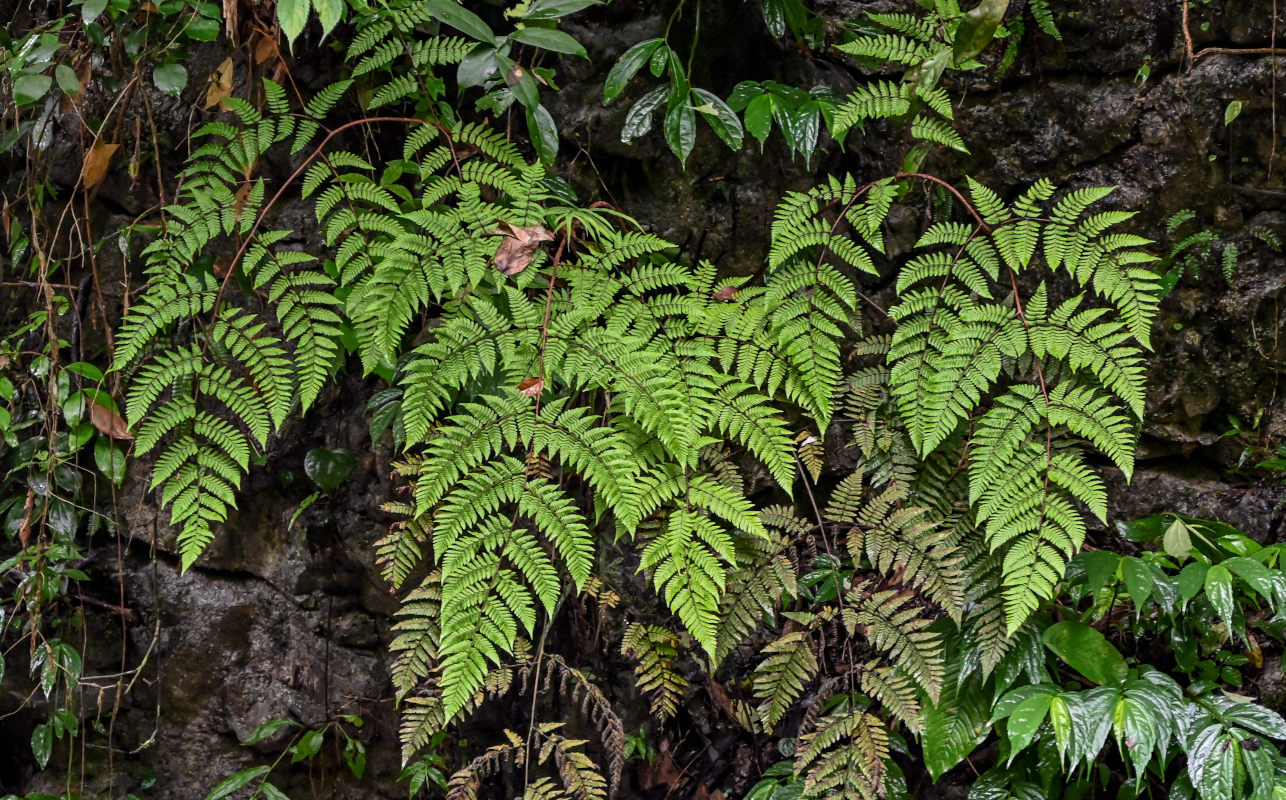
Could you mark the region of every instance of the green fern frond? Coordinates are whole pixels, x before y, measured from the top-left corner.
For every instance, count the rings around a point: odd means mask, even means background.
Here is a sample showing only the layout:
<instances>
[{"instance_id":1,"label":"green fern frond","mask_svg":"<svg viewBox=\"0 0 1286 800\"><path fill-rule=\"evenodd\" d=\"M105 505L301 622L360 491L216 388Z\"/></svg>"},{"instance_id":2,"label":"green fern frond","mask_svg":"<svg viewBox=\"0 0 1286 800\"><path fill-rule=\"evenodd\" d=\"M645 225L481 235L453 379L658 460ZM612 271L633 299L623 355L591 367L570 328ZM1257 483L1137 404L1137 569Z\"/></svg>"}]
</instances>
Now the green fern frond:
<instances>
[{"instance_id":1,"label":"green fern frond","mask_svg":"<svg viewBox=\"0 0 1286 800\"><path fill-rule=\"evenodd\" d=\"M671 717L677 712L689 683L675 670L674 662L678 655L678 640L672 632L659 626L632 623L626 628L621 647L621 655L638 662L635 668L635 681L639 690L648 697L652 714L662 721Z\"/></svg>"}]
</instances>

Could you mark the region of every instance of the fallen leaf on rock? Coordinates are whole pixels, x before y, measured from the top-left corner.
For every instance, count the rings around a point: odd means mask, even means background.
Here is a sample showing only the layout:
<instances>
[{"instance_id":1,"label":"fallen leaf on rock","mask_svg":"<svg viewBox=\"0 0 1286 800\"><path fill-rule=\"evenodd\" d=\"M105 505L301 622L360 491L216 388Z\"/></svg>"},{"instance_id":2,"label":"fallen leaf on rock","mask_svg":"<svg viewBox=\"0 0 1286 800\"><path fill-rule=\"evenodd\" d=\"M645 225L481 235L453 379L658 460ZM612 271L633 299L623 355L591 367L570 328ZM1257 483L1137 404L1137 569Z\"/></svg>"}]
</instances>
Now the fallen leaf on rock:
<instances>
[{"instance_id":1,"label":"fallen leaf on rock","mask_svg":"<svg viewBox=\"0 0 1286 800\"><path fill-rule=\"evenodd\" d=\"M222 102L231 95L233 87L234 67L232 58L228 57L219 66L210 76L210 83L204 103L204 108L208 109L219 106L225 110Z\"/></svg>"},{"instance_id":2,"label":"fallen leaf on rock","mask_svg":"<svg viewBox=\"0 0 1286 800\"><path fill-rule=\"evenodd\" d=\"M82 181L86 189L92 188L102 181L106 174L113 156L121 145L113 143L106 143L100 140L94 143L86 154L82 167Z\"/></svg>"},{"instance_id":3,"label":"fallen leaf on rock","mask_svg":"<svg viewBox=\"0 0 1286 800\"><path fill-rule=\"evenodd\" d=\"M128 429L128 425L121 415L109 408L91 400L89 401L90 421L94 428L113 439L124 440L131 440L135 438Z\"/></svg>"},{"instance_id":4,"label":"fallen leaf on rock","mask_svg":"<svg viewBox=\"0 0 1286 800\"><path fill-rule=\"evenodd\" d=\"M499 221L500 228L491 234L505 237L495 255L494 264L503 275L515 275L527 268L532 262L535 252L542 242L553 241L554 235L541 225L518 227L504 221Z\"/></svg>"}]
</instances>

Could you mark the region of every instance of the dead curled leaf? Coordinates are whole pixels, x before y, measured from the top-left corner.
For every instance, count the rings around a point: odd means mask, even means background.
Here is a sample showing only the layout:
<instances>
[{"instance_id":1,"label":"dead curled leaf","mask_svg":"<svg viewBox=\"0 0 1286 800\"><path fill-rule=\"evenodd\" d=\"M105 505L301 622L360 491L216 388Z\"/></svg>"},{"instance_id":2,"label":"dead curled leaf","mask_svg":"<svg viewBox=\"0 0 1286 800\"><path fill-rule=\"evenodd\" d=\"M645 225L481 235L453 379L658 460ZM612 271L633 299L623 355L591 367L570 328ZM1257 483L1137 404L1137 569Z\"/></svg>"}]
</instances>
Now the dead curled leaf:
<instances>
[{"instance_id":1,"label":"dead curled leaf","mask_svg":"<svg viewBox=\"0 0 1286 800\"><path fill-rule=\"evenodd\" d=\"M128 425L121 415L109 408L91 400L88 403L91 423L95 429L111 438L121 440L131 440L135 438L128 429Z\"/></svg>"},{"instance_id":2,"label":"dead curled leaf","mask_svg":"<svg viewBox=\"0 0 1286 800\"><path fill-rule=\"evenodd\" d=\"M82 166L82 179L85 189L91 189L103 180L107 173L112 157L121 145L114 143L107 143L100 140L94 143L86 154Z\"/></svg>"},{"instance_id":3,"label":"dead curled leaf","mask_svg":"<svg viewBox=\"0 0 1286 800\"><path fill-rule=\"evenodd\" d=\"M234 67L232 58L228 57L219 66L210 76L210 82L203 108L208 109L218 106L223 109L223 101L231 95L233 87Z\"/></svg>"},{"instance_id":4,"label":"dead curled leaf","mask_svg":"<svg viewBox=\"0 0 1286 800\"><path fill-rule=\"evenodd\" d=\"M535 252L543 242L552 241L555 236L541 225L518 227L504 221L499 221L499 229L490 234L505 237L495 255L494 264L503 275L515 275L527 268L532 262Z\"/></svg>"},{"instance_id":5,"label":"dead curled leaf","mask_svg":"<svg viewBox=\"0 0 1286 800\"><path fill-rule=\"evenodd\" d=\"M540 378L529 377L521 382L518 387L519 391L529 397L536 397L542 392L545 386L544 380Z\"/></svg>"}]
</instances>

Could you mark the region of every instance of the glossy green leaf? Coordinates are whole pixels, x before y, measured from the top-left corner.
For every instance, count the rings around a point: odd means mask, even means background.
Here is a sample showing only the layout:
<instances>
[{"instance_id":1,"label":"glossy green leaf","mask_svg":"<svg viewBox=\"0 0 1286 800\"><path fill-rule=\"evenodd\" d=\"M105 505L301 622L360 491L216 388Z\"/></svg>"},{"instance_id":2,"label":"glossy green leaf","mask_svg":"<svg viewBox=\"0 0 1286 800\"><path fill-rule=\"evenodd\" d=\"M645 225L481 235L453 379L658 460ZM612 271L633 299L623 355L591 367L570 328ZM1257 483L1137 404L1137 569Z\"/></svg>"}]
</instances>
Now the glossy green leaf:
<instances>
[{"instance_id":1,"label":"glossy green leaf","mask_svg":"<svg viewBox=\"0 0 1286 800\"><path fill-rule=\"evenodd\" d=\"M243 746L252 745L268 739L284 728L293 727L298 727L298 723L285 718L274 718L268 720L260 725L245 739L240 742Z\"/></svg>"},{"instance_id":2,"label":"glossy green leaf","mask_svg":"<svg viewBox=\"0 0 1286 800\"><path fill-rule=\"evenodd\" d=\"M1222 560L1221 565L1251 588L1259 596L1267 600L1271 600L1274 594L1274 573L1257 560L1243 556L1237 556Z\"/></svg>"},{"instance_id":3,"label":"glossy green leaf","mask_svg":"<svg viewBox=\"0 0 1286 800\"><path fill-rule=\"evenodd\" d=\"M1122 557L1121 562L1122 572L1127 591L1136 609L1140 609L1150 596L1153 589L1153 578L1148 564L1135 557Z\"/></svg>"},{"instance_id":4,"label":"glossy green leaf","mask_svg":"<svg viewBox=\"0 0 1286 800\"><path fill-rule=\"evenodd\" d=\"M116 447L108 437L100 436L95 444L94 451L95 463L99 471L113 483L118 486L123 482L126 472L126 455L120 448Z\"/></svg>"},{"instance_id":5,"label":"glossy green leaf","mask_svg":"<svg viewBox=\"0 0 1286 800\"><path fill-rule=\"evenodd\" d=\"M619 95L629 81L664 43L663 39L656 38L640 42L628 49L612 67L604 83L604 102L609 102Z\"/></svg>"},{"instance_id":6,"label":"glossy green leaf","mask_svg":"<svg viewBox=\"0 0 1286 800\"><path fill-rule=\"evenodd\" d=\"M74 70L66 64L58 64L55 68L55 78L58 85L61 90L74 99L78 97L80 92L79 80Z\"/></svg>"},{"instance_id":7,"label":"glossy green leaf","mask_svg":"<svg viewBox=\"0 0 1286 800\"><path fill-rule=\"evenodd\" d=\"M108 6L108 0L86 0L81 8L81 13L82 21L87 25L96 21L106 10Z\"/></svg>"},{"instance_id":8,"label":"glossy green leaf","mask_svg":"<svg viewBox=\"0 0 1286 800\"><path fill-rule=\"evenodd\" d=\"M671 150L679 159L682 166L686 167L686 161L695 144L696 125L695 112L689 104L689 99L686 93L671 92L667 100L667 106L663 126L664 136Z\"/></svg>"},{"instance_id":9,"label":"glossy green leaf","mask_svg":"<svg viewBox=\"0 0 1286 800\"><path fill-rule=\"evenodd\" d=\"M303 734L293 748L292 764L312 758L319 752L324 739L324 730L309 730Z\"/></svg>"},{"instance_id":10,"label":"glossy green leaf","mask_svg":"<svg viewBox=\"0 0 1286 800\"><path fill-rule=\"evenodd\" d=\"M39 101L49 90L54 82L52 77L42 74L22 74L13 81L13 95L17 105L26 105Z\"/></svg>"},{"instance_id":11,"label":"glossy green leaf","mask_svg":"<svg viewBox=\"0 0 1286 800\"><path fill-rule=\"evenodd\" d=\"M651 131L653 114L657 108L666 98L670 91L670 86L662 86L653 90L638 100L627 113L621 132L621 141L627 144Z\"/></svg>"},{"instance_id":12,"label":"glossy green leaf","mask_svg":"<svg viewBox=\"0 0 1286 800\"><path fill-rule=\"evenodd\" d=\"M1227 800L1232 797L1235 751L1231 737L1227 735L1221 725L1211 725L1197 734L1189 751L1187 769L1188 775L1202 800Z\"/></svg>"},{"instance_id":13,"label":"glossy green leaf","mask_svg":"<svg viewBox=\"0 0 1286 800\"><path fill-rule=\"evenodd\" d=\"M182 65L175 63L167 63L156 67L153 74L154 83L163 92L177 97L186 86L188 79L188 72Z\"/></svg>"},{"instance_id":14,"label":"glossy green leaf","mask_svg":"<svg viewBox=\"0 0 1286 800\"><path fill-rule=\"evenodd\" d=\"M526 119L529 136L541 160L547 164L553 164L557 157L559 142L557 127L551 115L543 105L538 105L534 108L526 109Z\"/></svg>"},{"instance_id":15,"label":"glossy green leaf","mask_svg":"<svg viewBox=\"0 0 1286 800\"><path fill-rule=\"evenodd\" d=\"M290 800L289 796L283 792L274 785L265 781L258 789L266 800Z\"/></svg>"},{"instance_id":16,"label":"glossy green leaf","mask_svg":"<svg viewBox=\"0 0 1286 800\"><path fill-rule=\"evenodd\" d=\"M724 101L716 95L706 90L697 88L692 91L701 104L698 108L702 111L704 118L720 139L733 150L741 149L744 138L744 132L740 119Z\"/></svg>"},{"instance_id":17,"label":"glossy green leaf","mask_svg":"<svg viewBox=\"0 0 1286 800\"><path fill-rule=\"evenodd\" d=\"M1134 768L1137 781L1141 779L1159 739L1159 734L1152 709L1130 696L1125 696L1118 701L1113 713L1113 731L1123 755L1128 757Z\"/></svg>"},{"instance_id":18,"label":"glossy green leaf","mask_svg":"<svg viewBox=\"0 0 1286 800\"><path fill-rule=\"evenodd\" d=\"M221 800L231 796L241 789L270 772L272 765L262 765L237 771L221 782L206 796L205 800Z\"/></svg>"},{"instance_id":19,"label":"glossy green leaf","mask_svg":"<svg viewBox=\"0 0 1286 800\"><path fill-rule=\"evenodd\" d=\"M1233 621L1235 610L1232 583L1232 575L1226 567L1217 564L1210 567L1206 574L1204 585L1205 592L1216 612L1224 622L1229 624Z\"/></svg>"},{"instance_id":20,"label":"glossy green leaf","mask_svg":"<svg viewBox=\"0 0 1286 800\"><path fill-rule=\"evenodd\" d=\"M1092 682L1102 685L1118 683L1126 677L1128 670L1122 655L1099 631L1081 622L1069 620L1055 624L1046 630L1042 638L1048 648L1070 666Z\"/></svg>"},{"instance_id":21,"label":"glossy green leaf","mask_svg":"<svg viewBox=\"0 0 1286 800\"><path fill-rule=\"evenodd\" d=\"M1184 605L1202 591L1209 565L1195 561L1186 565L1180 572L1177 578L1178 588L1181 603Z\"/></svg>"},{"instance_id":22,"label":"glossy green leaf","mask_svg":"<svg viewBox=\"0 0 1286 800\"><path fill-rule=\"evenodd\" d=\"M1276 711L1254 703L1243 703L1231 706L1220 715L1227 724L1233 724L1246 728L1275 739L1286 739L1286 719Z\"/></svg>"},{"instance_id":23,"label":"glossy green leaf","mask_svg":"<svg viewBox=\"0 0 1286 800\"><path fill-rule=\"evenodd\" d=\"M47 766L52 753L53 739L53 728L51 723L46 723L35 726L31 736L31 747L33 755L39 767L43 769Z\"/></svg>"},{"instance_id":24,"label":"glossy green leaf","mask_svg":"<svg viewBox=\"0 0 1286 800\"><path fill-rule=\"evenodd\" d=\"M351 452L345 449L332 450L325 448L315 448L306 453L304 465L305 473L323 492L332 493L350 474L355 464L355 457Z\"/></svg>"},{"instance_id":25,"label":"glossy green leaf","mask_svg":"<svg viewBox=\"0 0 1286 800\"><path fill-rule=\"evenodd\" d=\"M921 739L925 764L935 781L962 761L986 738L992 727L988 724L985 694L976 680L970 680L957 692L953 681L944 686L938 705L925 705L921 718L924 728Z\"/></svg>"},{"instance_id":26,"label":"glossy green leaf","mask_svg":"<svg viewBox=\"0 0 1286 800\"><path fill-rule=\"evenodd\" d=\"M495 47L481 43L462 59L457 66L457 81L461 87L481 86L500 69L497 59L499 53Z\"/></svg>"},{"instance_id":27,"label":"glossy green leaf","mask_svg":"<svg viewBox=\"0 0 1286 800\"><path fill-rule=\"evenodd\" d=\"M1006 729L1010 748L1008 764L1012 764L1013 760L1017 754L1028 746L1045 720L1052 698L1052 694L1042 693L1030 697L1014 708L1008 719Z\"/></svg>"},{"instance_id":28,"label":"glossy green leaf","mask_svg":"<svg viewBox=\"0 0 1286 800\"><path fill-rule=\"evenodd\" d=\"M424 6L431 16L443 23L464 33L474 39L490 44L498 44L497 38L486 23L476 14L463 7L452 0L422 0Z\"/></svg>"},{"instance_id":29,"label":"glossy green leaf","mask_svg":"<svg viewBox=\"0 0 1286 800\"><path fill-rule=\"evenodd\" d=\"M758 140L762 149L771 129L775 103L771 95L765 93L753 98L748 104L745 111L745 129Z\"/></svg>"},{"instance_id":30,"label":"glossy green leaf","mask_svg":"<svg viewBox=\"0 0 1286 800\"><path fill-rule=\"evenodd\" d=\"M602 5L601 0L535 0L528 8L522 19L529 20L552 20L560 18L594 5Z\"/></svg>"},{"instance_id":31,"label":"glossy green leaf","mask_svg":"<svg viewBox=\"0 0 1286 800\"><path fill-rule=\"evenodd\" d=\"M579 56L583 58L589 57L586 50L576 39L563 31L546 28L522 28L510 35L509 39L550 51Z\"/></svg>"},{"instance_id":32,"label":"glossy green leaf","mask_svg":"<svg viewBox=\"0 0 1286 800\"><path fill-rule=\"evenodd\" d=\"M959 65L979 54L992 41L1009 5L1009 0L982 0L978 5L965 13L957 28L953 45L953 56L955 64Z\"/></svg>"}]
</instances>

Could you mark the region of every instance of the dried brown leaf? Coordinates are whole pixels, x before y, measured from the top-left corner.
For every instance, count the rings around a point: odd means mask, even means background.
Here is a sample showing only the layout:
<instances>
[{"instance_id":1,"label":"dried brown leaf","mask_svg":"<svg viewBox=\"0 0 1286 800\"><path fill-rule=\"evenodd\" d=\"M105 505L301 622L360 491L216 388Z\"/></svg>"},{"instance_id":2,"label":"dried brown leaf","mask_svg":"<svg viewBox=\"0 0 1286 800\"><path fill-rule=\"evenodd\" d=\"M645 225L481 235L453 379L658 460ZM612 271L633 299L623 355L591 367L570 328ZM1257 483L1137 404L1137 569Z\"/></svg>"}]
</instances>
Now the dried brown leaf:
<instances>
[{"instance_id":1,"label":"dried brown leaf","mask_svg":"<svg viewBox=\"0 0 1286 800\"><path fill-rule=\"evenodd\" d=\"M236 46L237 40L238 12L238 0L223 0L222 4L224 17L226 26L226 31L232 43Z\"/></svg>"},{"instance_id":2,"label":"dried brown leaf","mask_svg":"<svg viewBox=\"0 0 1286 800\"><path fill-rule=\"evenodd\" d=\"M210 76L210 82L203 108L209 109L218 106L223 110L227 110L222 101L231 95L233 87L234 67L232 58L228 57L219 66Z\"/></svg>"},{"instance_id":3,"label":"dried brown leaf","mask_svg":"<svg viewBox=\"0 0 1286 800\"><path fill-rule=\"evenodd\" d=\"M712 298L718 301L726 302L731 300L738 290L737 288L731 285L725 285L718 290L712 293Z\"/></svg>"},{"instance_id":4,"label":"dried brown leaf","mask_svg":"<svg viewBox=\"0 0 1286 800\"><path fill-rule=\"evenodd\" d=\"M114 143L107 143L100 140L94 143L86 154L82 167L82 181L86 189L92 188L102 181L107 173L111 159L121 145Z\"/></svg>"},{"instance_id":5,"label":"dried brown leaf","mask_svg":"<svg viewBox=\"0 0 1286 800\"><path fill-rule=\"evenodd\" d=\"M543 242L552 241L554 237L552 233L540 225L517 227L505 221L499 221L499 229L490 234L505 237L494 258L494 262L498 270L505 275L515 275L527 268L532 262L535 252Z\"/></svg>"},{"instance_id":6,"label":"dried brown leaf","mask_svg":"<svg viewBox=\"0 0 1286 800\"><path fill-rule=\"evenodd\" d=\"M519 384L518 388L520 392L529 397L537 397L543 390L546 384L542 378L526 378Z\"/></svg>"},{"instance_id":7,"label":"dried brown leaf","mask_svg":"<svg viewBox=\"0 0 1286 800\"><path fill-rule=\"evenodd\" d=\"M123 440L133 440L134 436L130 433L127 422L115 411L90 399L89 406L91 424L100 432L114 439Z\"/></svg>"}]
</instances>

